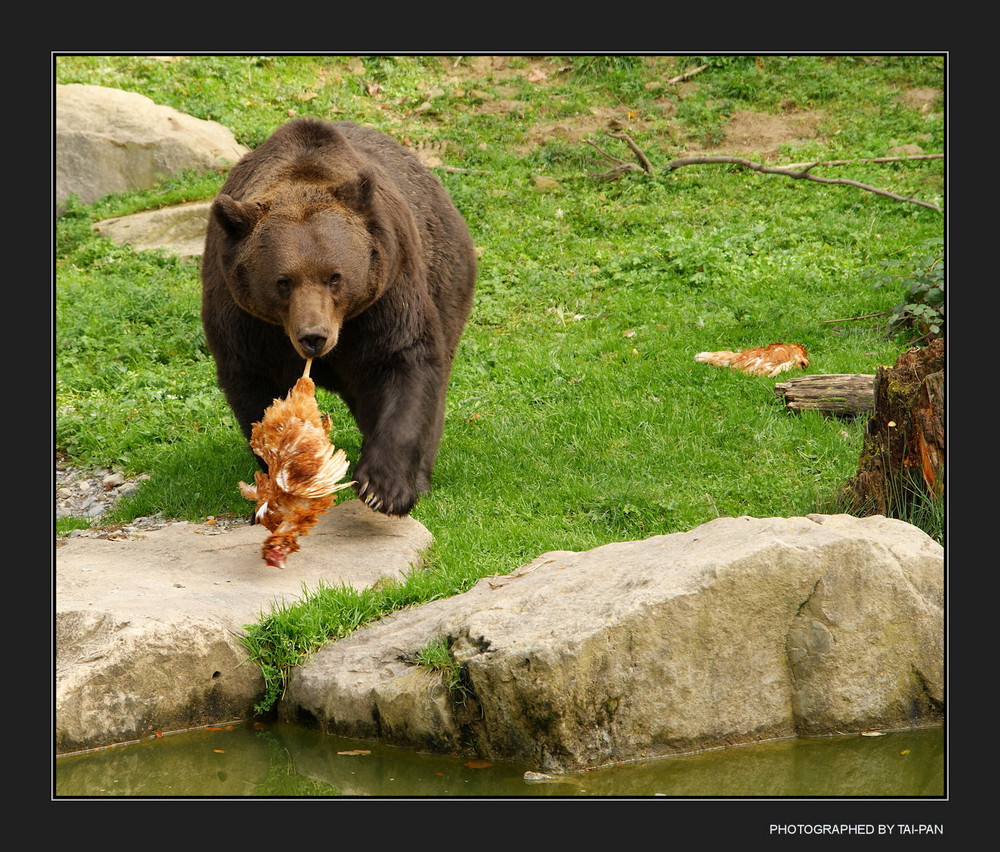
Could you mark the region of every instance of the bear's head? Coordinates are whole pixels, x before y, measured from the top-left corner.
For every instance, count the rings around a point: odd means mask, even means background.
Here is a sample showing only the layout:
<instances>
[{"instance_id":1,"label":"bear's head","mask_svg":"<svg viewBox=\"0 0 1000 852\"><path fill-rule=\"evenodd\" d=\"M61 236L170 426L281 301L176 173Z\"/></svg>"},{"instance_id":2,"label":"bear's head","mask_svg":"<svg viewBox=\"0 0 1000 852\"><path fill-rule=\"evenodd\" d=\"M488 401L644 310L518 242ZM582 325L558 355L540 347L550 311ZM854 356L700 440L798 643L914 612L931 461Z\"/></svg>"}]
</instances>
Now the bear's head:
<instances>
[{"instance_id":1,"label":"bear's head","mask_svg":"<svg viewBox=\"0 0 1000 852\"><path fill-rule=\"evenodd\" d=\"M226 281L238 306L261 320L282 326L301 358L319 358L331 351L336 344L343 324L372 305L382 295L390 268L398 265L398 245L379 203L375 174L369 169L361 169L356 178L334 186L312 183L292 183L262 198L241 201L222 193L214 200L210 214L221 230L220 258Z\"/></svg>"}]
</instances>

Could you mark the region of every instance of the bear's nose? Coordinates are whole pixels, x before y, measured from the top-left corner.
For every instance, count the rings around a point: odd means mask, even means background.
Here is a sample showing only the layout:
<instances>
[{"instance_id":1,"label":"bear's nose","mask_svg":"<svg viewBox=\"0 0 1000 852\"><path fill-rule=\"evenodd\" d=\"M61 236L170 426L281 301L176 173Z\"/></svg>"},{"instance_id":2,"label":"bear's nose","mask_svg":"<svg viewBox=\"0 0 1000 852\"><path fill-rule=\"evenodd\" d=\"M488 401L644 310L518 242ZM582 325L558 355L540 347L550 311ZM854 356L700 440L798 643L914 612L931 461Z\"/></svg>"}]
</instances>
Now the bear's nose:
<instances>
[{"instance_id":1,"label":"bear's nose","mask_svg":"<svg viewBox=\"0 0 1000 852\"><path fill-rule=\"evenodd\" d=\"M298 340L303 350L310 355L316 355L322 350L327 340L326 332L314 330L306 330L299 334Z\"/></svg>"}]
</instances>

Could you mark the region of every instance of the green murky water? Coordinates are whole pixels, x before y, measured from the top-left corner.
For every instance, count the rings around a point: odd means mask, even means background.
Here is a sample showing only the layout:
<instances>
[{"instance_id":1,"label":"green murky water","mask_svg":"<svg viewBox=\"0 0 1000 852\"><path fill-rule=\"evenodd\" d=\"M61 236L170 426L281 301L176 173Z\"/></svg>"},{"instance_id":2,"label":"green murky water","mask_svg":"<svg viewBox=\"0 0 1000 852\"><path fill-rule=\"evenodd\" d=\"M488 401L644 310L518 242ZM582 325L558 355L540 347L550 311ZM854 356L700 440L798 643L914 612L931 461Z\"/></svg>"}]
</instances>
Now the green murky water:
<instances>
[{"instance_id":1,"label":"green murky water","mask_svg":"<svg viewBox=\"0 0 1000 852\"><path fill-rule=\"evenodd\" d=\"M564 776L557 781L527 782L523 773L536 767L419 754L374 743L349 740L294 726L275 724L260 728L243 724L171 735L95 752L57 758L54 767L55 797L293 797L336 796L369 797L582 797L941 797L945 791L945 737L943 728L890 732L877 737L855 735L831 738L793 739L668 758Z\"/></svg>"}]
</instances>

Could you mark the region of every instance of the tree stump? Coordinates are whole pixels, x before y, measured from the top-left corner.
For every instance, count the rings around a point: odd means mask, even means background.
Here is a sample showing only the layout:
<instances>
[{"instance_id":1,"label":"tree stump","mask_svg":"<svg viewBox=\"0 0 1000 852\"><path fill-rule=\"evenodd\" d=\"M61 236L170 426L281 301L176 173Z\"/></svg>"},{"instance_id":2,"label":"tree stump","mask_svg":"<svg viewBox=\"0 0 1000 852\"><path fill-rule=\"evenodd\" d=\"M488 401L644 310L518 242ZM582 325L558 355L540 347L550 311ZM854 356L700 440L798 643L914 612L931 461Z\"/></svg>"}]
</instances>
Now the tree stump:
<instances>
[{"instance_id":1,"label":"tree stump","mask_svg":"<svg viewBox=\"0 0 1000 852\"><path fill-rule=\"evenodd\" d=\"M813 374L794 378L775 384L775 393L784 398L787 407L792 411L817 410L827 414L842 416L853 416L870 412L873 407L873 390L874 376L870 374Z\"/></svg>"},{"instance_id":2,"label":"tree stump","mask_svg":"<svg viewBox=\"0 0 1000 852\"><path fill-rule=\"evenodd\" d=\"M893 368L879 367L873 382L874 410L867 426L860 455L858 473L844 487L851 513L899 516L906 504L923 496L938 497L942 494L945 460L944 427L944 339L938 338L925 348L912 349L900 355Z\"/></svg>"}]
</instances>

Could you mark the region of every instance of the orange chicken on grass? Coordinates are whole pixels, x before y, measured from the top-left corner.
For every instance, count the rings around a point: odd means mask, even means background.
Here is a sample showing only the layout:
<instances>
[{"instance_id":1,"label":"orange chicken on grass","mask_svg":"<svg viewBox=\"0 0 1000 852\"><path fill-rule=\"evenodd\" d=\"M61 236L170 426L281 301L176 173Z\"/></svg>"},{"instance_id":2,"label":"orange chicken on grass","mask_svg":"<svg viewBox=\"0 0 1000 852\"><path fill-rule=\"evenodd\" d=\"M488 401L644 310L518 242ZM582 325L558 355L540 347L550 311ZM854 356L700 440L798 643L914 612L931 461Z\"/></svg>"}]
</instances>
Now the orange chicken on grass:
<instances>
[{"instance_id":1,"label":"orange chicken on grass","mask_svg":"<svg viewBox=\"0 0 1000 852\"><path fill-rule=\"evenodd\" d=\"M809 366L808 354L804 346L794 343L788 344L777 342L764 346L735 352L727 350L711 352L700 352L695 355L695 361L719 367L728 367L753 375L763 375L774 377L782 372Z\"/></svg>"},{"instance_id":2,"label":"orange chicken on grass","mask_svg":"<svg viewBox=\"0 0 1000 852\"><path fill-rule=\"evenodd\" d=\"M287 557L299 549L298 537L307 534L334 501L334 492L349 486L354 482L339 483L348 470L348 463L343 449L336 449L329 440L330 416L321 416L315 397L315 385L309 374L311 363L309 358L302 376L284 399L275 399L265 412L261 421L253 424L250 446L267 465L269 473L255 472L255 485L239 482L240 491L246 498L256 501L255 521L265 526L270 532L262 547L263 558L269 565L283 568Z\"/></svg>"}]
</instances>

